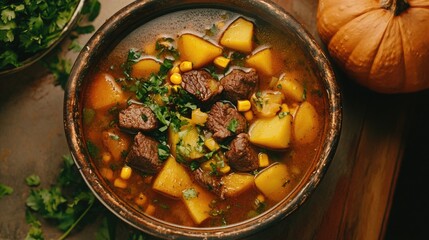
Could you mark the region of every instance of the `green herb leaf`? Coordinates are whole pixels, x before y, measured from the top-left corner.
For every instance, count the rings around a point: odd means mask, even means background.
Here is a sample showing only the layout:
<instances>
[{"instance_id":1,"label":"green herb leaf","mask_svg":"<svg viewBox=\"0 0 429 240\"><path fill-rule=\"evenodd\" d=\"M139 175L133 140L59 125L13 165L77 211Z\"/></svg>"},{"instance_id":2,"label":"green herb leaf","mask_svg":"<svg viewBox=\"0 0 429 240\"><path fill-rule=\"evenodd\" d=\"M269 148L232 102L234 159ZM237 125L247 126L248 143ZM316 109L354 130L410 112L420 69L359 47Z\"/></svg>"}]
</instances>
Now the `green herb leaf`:
<instances>
[{"instance_id":1,"label":"green herb leaf","mask_svg":"<svg viewBox=\"0 0 429 240\"><path fill-rule=\"evenodd\" d=\"M91 141L87 140L86 142L88 151L91 157L93 158L97 158L99 154L99 150L97 146L93 143Z\"/></svg>"},{"instance_id":2,"label":"green herb leaf","mask_svg":"<svg viewBox=\"0 0 429 240\"><path fill-rule=\"evenodd\" d=\"M0 198L1 200L4 196L9 195L13 193L13 189L10 187L4 184L0 183Z\"/></svg>"},{"instance_id":3,"label":"green herb leaf","mask_svg":"<svg viewBox=\"0 0 429 240\"><path fill-rule=\"evenodd\" d=\"M84 26L78 26L73 30L78 34L88 34L93 32L94 30L95 32L95 27L92 25L88 25Z\"/></svg>"},{"instance_id":4,"label":"green herb leaf","mask_svg":"<svg viewBox=\"0 0 429 240\"><path fill-rule=\"evenodd\" d=\"M200 163L197 161L192 161L189 166L190 166L191 171L195 171L196 170L200 167Z\"/></svg>"},{"instance_id":5,"label":"green herb leaf","mask_svg":"<svg viewBox=\"0 0 429 240\"><path fill-rule=\"evenodd\" d=\"M161 160L166 160L170 155L170 150L168 146L169 145L163 144L158 144L158 155Z\"/></svg>"},{"instance_id":6,"label":"green herb leaf","mask_svg":"<svg viewBox=\"0 0 429 240\"><path fill-rule=\"evenodd\" d=\"M32 187L40 185L40 177L37 175L33 174L29 176L25 179L26 184L31 187Z\"/></svg>"},{"instance_id":7,"label":"green herb leaf","mask_svg":"<svg viewBox=\"0 0 429 240\"><path fill-rule=\"evenodd\" d=\"M74 165L73 159L69 156L63 157L64 165L56 181L56 183L49 188L43 189L31 189L30 194L26 201L27 210L26 215L26 220L31 226L29 233L27 235L27 239L43 239L41 232L40 223L32 213L37 211L37 215L55 222L58 229L64 231L64 235L59 238L64 239L77 225L92 207L95 201L95 197L88 188Z\"/></svg>"},{"instance_id":8,"label":"green herb leaf","mask_svg":"<svg viewBox=\"0 0 429 240\"><path fill-rule=\"evenodd\" d=\"M189 189L185 189L182 193L185 200L188 200L198 197L198 192L193 188L187 188Z\"/></svg>"},{"instance_id":9,"label":"green herb leaf","mask_svg":"<svg viewBox=\"0 0 429 240\"><path fill-rule=\"evenodd\" d=\"M290 113L288 112L280 112L278 115L279 119L281 119L288 115Z\"/></svg>"},{"instance_id":10,"label":"green herb leaf","mask_svg":"<svg viewBox=\"0 0 429 240\"><path fill-rule=\"evenodd\" d=\"M232 132L235 133L237 129L238 125L238 123L237 119L233 118L233 120L232 118L228 124L227 129Z\"/></svg>"}]
</instances>

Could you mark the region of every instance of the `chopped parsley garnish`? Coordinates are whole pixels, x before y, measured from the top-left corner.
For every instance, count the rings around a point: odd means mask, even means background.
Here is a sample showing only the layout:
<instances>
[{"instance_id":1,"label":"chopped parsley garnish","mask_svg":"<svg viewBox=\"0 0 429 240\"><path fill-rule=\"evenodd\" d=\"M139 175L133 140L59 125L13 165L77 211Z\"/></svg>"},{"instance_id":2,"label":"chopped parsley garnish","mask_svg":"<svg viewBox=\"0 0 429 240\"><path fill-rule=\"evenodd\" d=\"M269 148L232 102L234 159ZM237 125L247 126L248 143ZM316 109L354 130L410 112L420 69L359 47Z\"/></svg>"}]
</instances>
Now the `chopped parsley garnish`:
<instances>
[{"instance_id":1,"label":"chopped parsley garnish","mask_svg":"<svg viewBox=\"0 0 429 240\"><path fill-rule=\"evenodd\" d=\"M141 57L142 53L138 50L133 48L128 51L126 62L121 65L124 74L127 79L130 79L131 77L131 69L132 65L133 65L138 62L138 61Z\"/></svg>"},{"instance_id":2,"label":"chopped parsley garnish","mask_svg":"<svg viewBox=\"0 0 429 240\"><path fill-rule=\"evenodd\" d=\"M238 126L238 122L237 119L234 118L230 120L227 127L228 130L234 133L236 132Z\"/></svg>"},{"instance_id":3,"label":"chopped parsley garnish","mask_svg":"<svg viewBox=\"0 0 429 240\"><path fill-rule=\"evenodd\" d=\"M279 119L281 119L288 115L290 113L288 112L280 112L278 115Z\"/></svg>"},{"instance_id":4,"label":"chopped parsley garnish","mask_svg":"<svg viewBox=\"0 0 429 240\"><path fill-rule=\"evenodd\" d=\"M258 109L262 109L264 104L264 99L262 98L262 94L259 90L258 92L256 92L255 96L251 98L251 99L255 105Z\"/></svg>"},{"instance_id":5,"label":"chopped parsley garnish","mask_svg":"<svg viewBox=\"0 0 429 240\"><path fill-rule=\"evenodd\" d=\"M210 162L211 172L210 170L210 175L217 176L219 175L218 168L217 164L212 162Z\"/></svg>"},{"instance_id":6,"label":"chopped parsley garnish","mask_svg":"<svg viewBox=\"0 0 429 240\"><path fill-rule=\"evenodd\" d=\"M230 57L231 61L231 65L236 65L242 67L246 64L245 63L246 54L238 52L233 52Z\"/></svg>"},{"instance_id":7,"label":"chopped parsley garnish","mask_svg":"<svg viewBox=\"0 0 429 240\"><path fill-rule=\"evenodd\" d=\"M195 171L196 170L200 167L200 163L197 161L192 161L189 166L191 170L191 171Z\"/></svg>"},{"instance_id":8,"label":"chopped parsley garnish","mask_svg":"<svg viewBox=\"0 0 429 240\"><path fill-rule=\"evenodd\" d=\"M148 119L148 117L144 114L142 114L141 117L144 122L146 122Z\"/></svg>"},{"instance_id":9,"label":"chopped parsley garnish","mask_svg":"<svg viewBox=\"0 0 429 240\"><path fill-rule=\"evenodd\" d=\"M170 155L170 150L168 146L169 145L163 144L158 144L158 155L161 160L166 160Z\"/></svg>"},{"instance_id":10,"label":"chopped parsley garnish","mask_svg":"<svg viewBox=\"0 0 429 240\"><path fill-rule=\"evenodd\" d=\"M304 88L303 95L302 94L302 99L304 102L307 98L307 94L306 91L307 93L306 88Z\"/></svg>"},{"instance_id":11,"label":"chopped parsley garnish","mask_svg":"<svg viewBox=\"0 0 429 240\"><path fill-rule=\"evenodd\" d=\"M99 154L99 150L97 146L89 140L87 140L86 143L88 152L92 158L97 158Z\"/></svg>"},{"instance_id":12,"label":"chopped parsley garnish","mask_svg":"<svg viewBox=\"0 0 429 240\"><path fill-rule=\"evenodd\" d=\"M111 133L110 132L109 136L112 140L119 141L120 139L120 137L118 135Z\"/></svg>"},{"instance_id":13,"label":"chopped parsley garnish","mask_svg":"<svg viewBox=\"0 0 429 240\"><path fill-rule=\"evenodd\" d=\"M216 200L214 200L210 202L209 206L211 209L209 213L210 216L216 219L216 218L219 219L221 224L223 225L227 225L226 216L232 206L228 205L225 208L225 209L218 208L217 205L218 204Z\"/></svg>"},{"instance_id":14,"label":"chopped parsley garnish","mask_svg":"<svg viewBox=\"0 0 429 240\"><path fill-rule=\"evenodd\" d=\"M155 49L157 52L157 56L158 58L162 57L171 56L175 59L178 59L180 55L176 48L174 46L174 39L172 38L167 37L158 38L155 44Z\"/></svg>"},{"instance_id":15,"label":"chopped parsley garnish","mask_svg":"<svg viewBox=\"0 0 429 240\"><path fill-rule=\"evenodd\" d=\"M183 191L182 193L185 200L188 200L198 197L198 192L193 188L189 188L184 190Z\"/></svg>"},{"instance_id":16,"label":"chopped parsley garnish","mask_svg":"<svg viewBox=\"0 0 429 240\"><path fill-rule=\"evenodd\" d=\"M211 27L206 29L205 31L205 35L210 37L215 36L218 32L219 30L217 26L215 25L217 24L212 24L212 26Z\"/></svg>"}]
</instances>

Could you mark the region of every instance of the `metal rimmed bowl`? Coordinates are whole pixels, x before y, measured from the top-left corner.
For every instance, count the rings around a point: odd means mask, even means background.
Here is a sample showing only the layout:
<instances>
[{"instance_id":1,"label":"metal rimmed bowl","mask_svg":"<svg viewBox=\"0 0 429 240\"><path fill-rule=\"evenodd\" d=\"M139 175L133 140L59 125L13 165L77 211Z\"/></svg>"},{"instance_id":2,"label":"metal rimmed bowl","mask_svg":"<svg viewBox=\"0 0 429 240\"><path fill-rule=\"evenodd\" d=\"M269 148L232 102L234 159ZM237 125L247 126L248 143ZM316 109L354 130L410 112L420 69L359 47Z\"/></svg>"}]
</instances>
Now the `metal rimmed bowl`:
<instances>
[{"instance_id":1,"label":"metal rimmed bowl","mask_svg":"<svg viewBox=\"0 0 429 240\"><path fill-rule=\"evenodd\" d=\"M324 175L335 152L340 133L342 116L341 105L341 97L331 66L322 51L308 33L304 30L300 24L273 2L254 0L186 0L182 1L166 0L148 0L146 1L137 1L124 8L113 16L99 29L80 53L72 70L66 90L64 105L64 122L68 143L73 157L83 177L94 193L104 205L120 218L138 229L158 237L192 239L236 238L245 236L260 230L272 223L284 218L300 206L314 190ZM328 108L326 118L323 143L318 151L317 157L303 180L291 194L267 211L256 217L239 223L224 226L204 228L182 226L169 223L141 213L112 191L102 178L87 151L83 132L82 119L84 87L93 66L105 53L110 51L121 39L140 26L158 17L168 13L189 8L211 8L224 9L257 19L261 19L292 35L307 55L314 71L320 80L326 92Z\"/></svg>"},{"instance_id":2,"label":"metal rimmed bowl","mask_svg":"<svg viewBox=\"0 0 429 240\"><path fill-rule=\"evenodd\" d=\"M23 70L27 68L35 63L40 60L54 49L71 31L73 27L77 22L79 18L80 14L85 3L85 0L79 0L74 11L72 15L67 23L61 31L58 37L46 48L35 53L31 56L20 62L20 66L12 68L8 68L1 70L0 68L0 76L4 76L12 74Z\"/></svg>"}]
</instances>

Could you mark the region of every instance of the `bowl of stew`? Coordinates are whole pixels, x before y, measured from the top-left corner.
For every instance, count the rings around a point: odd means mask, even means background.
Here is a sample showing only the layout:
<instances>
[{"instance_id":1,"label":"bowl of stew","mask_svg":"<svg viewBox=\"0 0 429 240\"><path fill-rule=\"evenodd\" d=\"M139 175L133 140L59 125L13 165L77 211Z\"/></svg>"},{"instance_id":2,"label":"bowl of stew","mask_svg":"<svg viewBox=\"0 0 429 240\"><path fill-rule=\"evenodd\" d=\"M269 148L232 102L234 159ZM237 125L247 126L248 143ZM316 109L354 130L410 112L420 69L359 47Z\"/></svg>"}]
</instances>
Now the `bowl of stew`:
<instances>
[{"instance_id":1,"label":"bowl of stew","mask_svg":"<svg viewBox=\"0 0 429 240\"><path fill-rule=\"evenodd\" d=\"M242 1L202 0L194 1L135 1L118 12L99 29L80 53L72 70L65 95L64 112L65 131L72 155L84 178L94 193L105 206L126 222L143 231L161 238L231 238L244 237L286 217L303 203L314 190L324 175L335 152L341 128L341 96L330 64L316 43L297 21L272 2L251 0Z\"/></svg>"}]
</instances>

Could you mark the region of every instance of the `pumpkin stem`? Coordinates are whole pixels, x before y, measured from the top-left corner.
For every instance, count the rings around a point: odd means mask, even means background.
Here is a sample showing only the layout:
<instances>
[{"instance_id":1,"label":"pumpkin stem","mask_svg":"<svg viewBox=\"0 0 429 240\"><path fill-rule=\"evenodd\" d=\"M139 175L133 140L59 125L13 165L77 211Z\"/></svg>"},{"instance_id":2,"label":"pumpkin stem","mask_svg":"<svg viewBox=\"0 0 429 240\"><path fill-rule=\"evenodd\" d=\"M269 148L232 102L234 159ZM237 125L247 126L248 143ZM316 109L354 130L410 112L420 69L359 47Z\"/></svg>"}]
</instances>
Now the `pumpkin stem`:
<instances>
[{"instance_id":1,"label":"pumpkin stem","mask_svg":"<svg viewBox=\"0 0 429 240\"><path fill-rule=\"evenodd\" d=\"M409 4L407 0L381 0L381 7L391 11L393 12L395 16L397 16L401 14L404 11L409 8L410 5Z\"/></svg>"}]
</instances>

